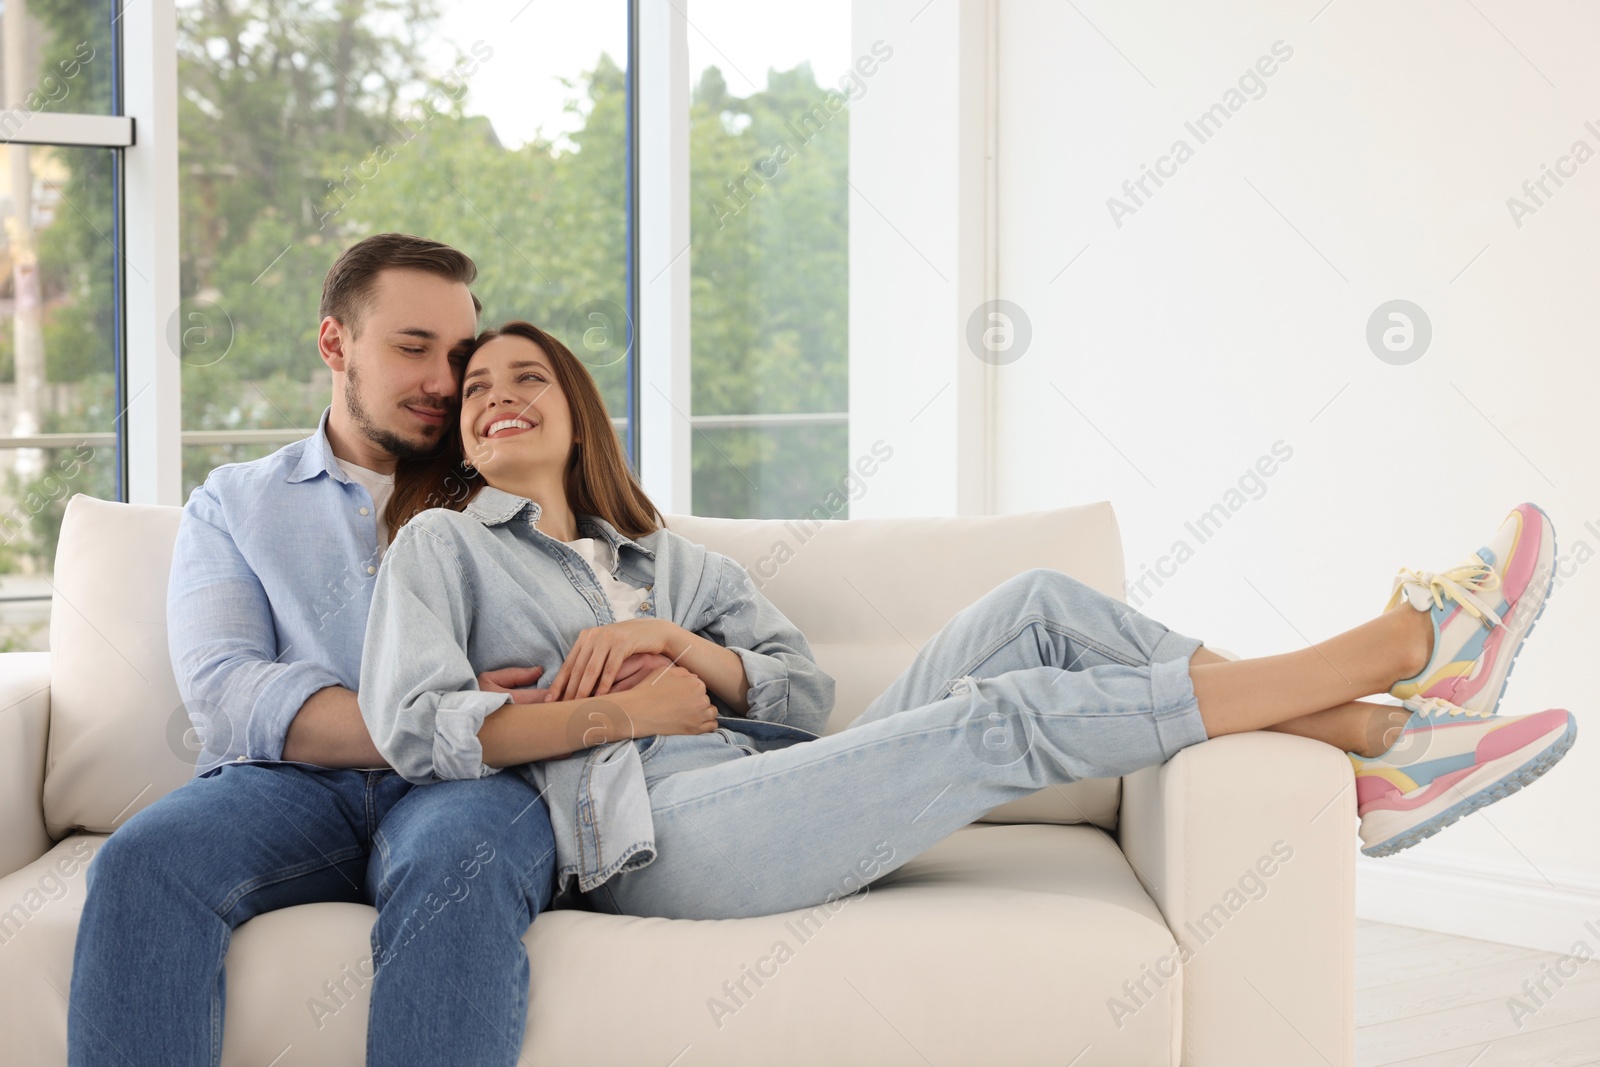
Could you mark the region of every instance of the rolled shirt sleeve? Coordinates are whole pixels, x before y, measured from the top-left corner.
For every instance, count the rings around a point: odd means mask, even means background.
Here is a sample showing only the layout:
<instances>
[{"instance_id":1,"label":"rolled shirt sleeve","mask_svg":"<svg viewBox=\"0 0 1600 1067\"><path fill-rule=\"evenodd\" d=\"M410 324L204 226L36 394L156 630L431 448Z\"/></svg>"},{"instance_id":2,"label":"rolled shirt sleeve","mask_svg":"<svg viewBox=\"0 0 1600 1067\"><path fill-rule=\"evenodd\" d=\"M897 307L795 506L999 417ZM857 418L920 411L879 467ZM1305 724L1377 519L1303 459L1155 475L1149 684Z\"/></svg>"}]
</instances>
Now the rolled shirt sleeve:
<instances>
[{"instance_id":1,"label":"rolled shirt sleeve","mask_svg":"<svg viewBox=\"0 0 1600 1067\"><path fill-rule=\"evenodd\" d=\"M323 664L306 661L279 662L278 633L267 592L230 533L222 505L208 483L195 488L181 518L168 584L167 615L169 652L180 694L203 743L195 773L201 773L234 756L260 760L281 760L288 727L308 698L321 689L342 684L340 678Z\"/></svg>"},{"instance_id":2,"label":"rolled shirt sleeve","mask_svg":"<svg viewBox=\"0 0 1600 1067\"><path fill-rule=\"evenodd\" d=\"M428 520L420 516L402 528L384 556L376 581L363 650L358 702L376 747L404 779L419 784L443 780L481 778L501 770L484 764L478 733L485 718L509 699L509 694L480 691L467 651L471 625L467 586L452 546L425 525Z\"/></svg>"},{"instance_id":3,"label":"rolled shirt sleeve","mask_svg":"<svg viewBox=\"0 0 1600 1067\"><path fill-rule=\"evenodd\" d=\"M741 659L749 685L746 696L748 704L747 718L789 725L821 734L834 705L834 680L819 667L802 632L755 587L747 572L738 562L722 554L707 551L707 565L720 568L707 619L696 632L735 652Z\"/></svg>"}]
</instances>

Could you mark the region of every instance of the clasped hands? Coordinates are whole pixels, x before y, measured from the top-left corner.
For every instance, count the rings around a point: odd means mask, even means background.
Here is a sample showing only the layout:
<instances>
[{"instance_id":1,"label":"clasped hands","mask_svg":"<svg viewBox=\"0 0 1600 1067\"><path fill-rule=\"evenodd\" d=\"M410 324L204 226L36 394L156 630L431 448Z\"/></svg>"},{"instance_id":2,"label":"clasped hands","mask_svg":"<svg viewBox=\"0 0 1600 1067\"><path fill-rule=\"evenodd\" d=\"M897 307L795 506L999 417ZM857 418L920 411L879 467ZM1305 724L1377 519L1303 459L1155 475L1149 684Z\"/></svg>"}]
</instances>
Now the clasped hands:
<instances>
[{"instance_id":1,"label":"clasped hands","mask_svg":"<svg viewBox=\"0 0 1600 1067\"><path fill-rule=\"evenodd\" d=\"M535 684L544 673L544 667L506 667L479 674L479 690L509 694L513 704L532 704L610 696L630 721L623 736L637 737L664 734L704 733L717 729L717 714L701 678L675 662L690 648L693 635L668 619L644 618L626 620L582 630L547 688L539 689ZM644 684L649 689L634 692Z\"/></svg>"}]
</instances>

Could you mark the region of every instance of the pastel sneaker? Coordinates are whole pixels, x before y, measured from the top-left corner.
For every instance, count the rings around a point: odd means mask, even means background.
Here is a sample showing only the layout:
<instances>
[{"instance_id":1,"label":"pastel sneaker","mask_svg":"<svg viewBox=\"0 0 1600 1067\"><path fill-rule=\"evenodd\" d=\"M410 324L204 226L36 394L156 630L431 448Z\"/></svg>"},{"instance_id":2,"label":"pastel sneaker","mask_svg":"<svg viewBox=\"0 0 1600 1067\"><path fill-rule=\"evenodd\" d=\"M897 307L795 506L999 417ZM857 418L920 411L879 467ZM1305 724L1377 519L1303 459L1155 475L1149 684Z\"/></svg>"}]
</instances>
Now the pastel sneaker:
<instances>
[{"instance_id":1,"label":"pastel sneaker","mask_svg":"<svg viewBox=\"0 0 1600 1067\"><path fill-rule=\"evenodd\" d=\"M1372 760L1347 752L1354 768L1363 855L1384 857L1416 844L1466 815L1515 792L1547 771L1571 748L1577 734L1576 719L1565 709L1552 709L1524 716L1504 717L1469 710L1437 698L1411 698L1401 703L1413 712L1393 746Z\"/></svg>"},{"instance_id":2,"label":"pastel sneaker","mask_svg":"<svg viewBox=\"0 0 1600 1067\"><path fill-rule=\"evenodd\" d=\"M1522 503L1511 511L1492 540L1463 564L1439 573L1400 569L1385 611L1406 600L1414 609L1431 613L1434 640L1432 658L1419 675L1397 682L1388 692L1402 701L1415 696L1439 698L1473 712L1495 713L1518 652L1543 610L1554 581L1555 529L1544 511L1532 503Z\"/></svg>"}]
</instances>

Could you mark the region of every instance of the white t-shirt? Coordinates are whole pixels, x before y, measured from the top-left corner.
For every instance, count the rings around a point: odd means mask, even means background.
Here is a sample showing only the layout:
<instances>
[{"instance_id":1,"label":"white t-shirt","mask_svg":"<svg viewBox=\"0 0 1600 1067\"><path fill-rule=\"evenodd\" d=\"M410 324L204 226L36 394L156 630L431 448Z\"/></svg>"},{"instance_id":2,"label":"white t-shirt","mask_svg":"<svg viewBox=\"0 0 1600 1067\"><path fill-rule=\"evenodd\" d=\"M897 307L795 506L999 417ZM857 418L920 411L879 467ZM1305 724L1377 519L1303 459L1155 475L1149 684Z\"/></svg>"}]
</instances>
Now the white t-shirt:
<instances>
[{"instance_id":1,"label":"white t-shirt","mask_svg":"<svg viewBox=\"0 0 1600 1067\"><path fill-rule=\"evenodd\" d=\"M615 620L620 621L638 617L639 608L649 599L649 591L643 588L636 588L612 575L614 550L609 541L586 537L566 542L582 555L590 564L611 606Z\"/></svg>"},{"instance_id":2,"label":"white t-shirt","mask_svg":"<svg viewBox=\"0 0 1600 1067\"><path fill-rule=\"evenodd\" d=\"M378 553L380 561L389 544L390 536L385 519L385 510L393 492L395 477L391 474L384 474L365 468L335 457L335 461L348 476L366 488L373 501L372 512L376 525Z\"/></svg>"}]
</instances>

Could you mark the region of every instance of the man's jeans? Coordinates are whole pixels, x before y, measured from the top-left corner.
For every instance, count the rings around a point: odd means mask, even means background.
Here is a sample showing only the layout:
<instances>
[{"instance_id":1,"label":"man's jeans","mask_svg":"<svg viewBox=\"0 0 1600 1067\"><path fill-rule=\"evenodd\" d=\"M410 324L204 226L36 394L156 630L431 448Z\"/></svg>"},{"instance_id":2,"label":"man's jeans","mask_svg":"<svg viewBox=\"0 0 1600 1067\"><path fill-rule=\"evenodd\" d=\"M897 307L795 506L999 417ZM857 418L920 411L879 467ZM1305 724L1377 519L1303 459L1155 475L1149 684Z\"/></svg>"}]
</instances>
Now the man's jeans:
<instances>
[{"instance_id":1,"label":"man's jeans","mask_svg":"<svg viewBox=\"0 0 1600 1067\"><path fill-rule=\"evenodd\" d=\"M848 895L1003 803L1055 784L1121 775L1163 762L1207 737L1189 675L1189 659L1201 644L1055 570L1035 569L1004 583L953 617L918 653L910 666L843 731L782 749L754 752L734 729L703 735L702 746L681 746L644 758L659 855L650 865L618 875L588 895L596 908L627 914L684 918L745 917L807 907Z\"/></svg>"},{"instance_id":2,"label":"man's jeans","mask_svg":"<svg viewBox=\"0 0 1600 1067\"><path fill-rule=\"evenodd\" d=\"M73 1065L211 1065L220 1064L225 996L223 963L234 927L263 912L314 901L368 902L379 909L371 937L373 956L354 970L372 981L367 1057L373 1064L517 1063L529 999L529 968L522 937L552 896L554 845L546 804L523 778L506 772L485 779L412 786L393 771L321 769L307 764L228 764L189 782L131 818L104 843L87 872L88 895L76 942L69 1017L69 1062ZM319 988L304 991L308 999L326 996ZM348 976L329 973L336 986Z\"/></svg>"}]
</instances>

